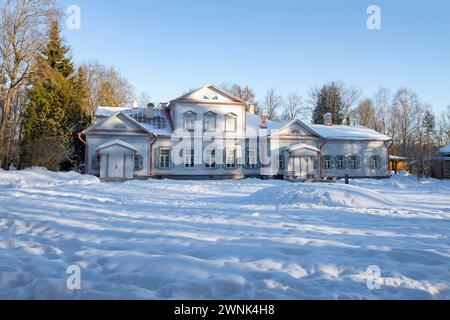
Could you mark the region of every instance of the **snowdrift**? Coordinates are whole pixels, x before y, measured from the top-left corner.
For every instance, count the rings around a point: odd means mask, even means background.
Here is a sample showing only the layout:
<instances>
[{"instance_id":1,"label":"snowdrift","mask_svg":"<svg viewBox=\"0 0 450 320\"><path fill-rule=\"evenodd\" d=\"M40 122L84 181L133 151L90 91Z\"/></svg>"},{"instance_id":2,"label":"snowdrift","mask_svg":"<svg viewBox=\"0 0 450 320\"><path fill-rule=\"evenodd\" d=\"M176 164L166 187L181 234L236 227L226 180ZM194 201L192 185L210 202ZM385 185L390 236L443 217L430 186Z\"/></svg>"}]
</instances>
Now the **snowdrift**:
<instances>
[{"instance_id":1,"label":"snowdrift","mask_svg":"<svg viewBox=\"0 0 450 320\"><path fill-rule=\"evenodd\" d=\"M397 205L394 201L377 192L355 186L340 184L291 184L293 185L270 187L256 192L248 198L255 200L260 204L268 204L281 206L300 207L322 206L331 207L364 208L389 208Z\"/></svg>"},{"instance_id":2,"label":"snowdrift","mask_svg":"<svg viewBox=\"0 0 450 320\"><path fill-rule=\"evenodd\" d=\"M87 185L99 183L100 181L97 177L93 176L84 175L74 172L55 172L39 167L35 167L19 171L15 170L7 171L0 169L0 188L22 188L45 187L52 187L62 185Z\"/></svg>"}]
</instances>

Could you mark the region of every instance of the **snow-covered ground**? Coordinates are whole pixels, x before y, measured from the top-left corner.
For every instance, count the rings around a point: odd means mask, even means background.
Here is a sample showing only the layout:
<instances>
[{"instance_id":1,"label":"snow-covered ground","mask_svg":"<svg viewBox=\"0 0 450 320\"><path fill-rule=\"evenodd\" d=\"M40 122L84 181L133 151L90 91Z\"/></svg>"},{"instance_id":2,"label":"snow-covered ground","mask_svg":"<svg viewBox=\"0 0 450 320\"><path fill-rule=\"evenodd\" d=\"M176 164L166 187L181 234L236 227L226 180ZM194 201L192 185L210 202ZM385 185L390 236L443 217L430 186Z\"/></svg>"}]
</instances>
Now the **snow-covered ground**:
<instances>
[{"instance_id":1,"label":"snow-covered ground","mask_svg":"<svg viewBox=\"0 0 450 320\"><path fill-rule=\"evenodd\" d=\"M342 184L294 184L282 181L265 181L254 179L239 181L177 181L163 180L133 181L122 183L100 183L97 178L70 173L54 173L35 168L23 171L0 171L0 299L262 299L450 299L450 182L431 180L418 181L415 177L403 175L387 180L354 180L350 186ZM71 265L81 266L81 290L71 291L66 288L67 268ZM382 276L376 279L366 271L371 266L378 266ZM380 285L380 289L369 289L368 283Z\"/></svg>"}]
</instances>

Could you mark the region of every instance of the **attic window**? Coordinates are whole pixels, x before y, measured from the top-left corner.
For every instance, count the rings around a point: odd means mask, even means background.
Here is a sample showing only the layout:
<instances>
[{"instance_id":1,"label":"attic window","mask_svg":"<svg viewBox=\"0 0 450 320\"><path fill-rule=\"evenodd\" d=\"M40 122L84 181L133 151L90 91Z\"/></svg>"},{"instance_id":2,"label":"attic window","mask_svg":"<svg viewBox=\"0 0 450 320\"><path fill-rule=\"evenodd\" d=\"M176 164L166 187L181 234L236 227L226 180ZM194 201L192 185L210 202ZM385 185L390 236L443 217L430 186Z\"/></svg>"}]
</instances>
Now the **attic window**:
<instances>
[{"instance_id":1,"label":"attic window","mask_svg":"<svg viewBox=\"0 0 450 320\"><path fill-rule=\"evenodd\" d=\"M205 93L202 95L202 99L205 100L217 100L219 99L217 95L211 92L207 92L209 93Z\"/></svg>"},{"instance_id":2,"label":"attic window","mask_svg":"<svg viewBox=\"0 0 450 320\"><path fill-rule=\"evenodd\" d=\"M127 128L125 124L119 123L114 125L114 129L118 129L120 130L125 129Z\"/></svg>"}]
</instances>

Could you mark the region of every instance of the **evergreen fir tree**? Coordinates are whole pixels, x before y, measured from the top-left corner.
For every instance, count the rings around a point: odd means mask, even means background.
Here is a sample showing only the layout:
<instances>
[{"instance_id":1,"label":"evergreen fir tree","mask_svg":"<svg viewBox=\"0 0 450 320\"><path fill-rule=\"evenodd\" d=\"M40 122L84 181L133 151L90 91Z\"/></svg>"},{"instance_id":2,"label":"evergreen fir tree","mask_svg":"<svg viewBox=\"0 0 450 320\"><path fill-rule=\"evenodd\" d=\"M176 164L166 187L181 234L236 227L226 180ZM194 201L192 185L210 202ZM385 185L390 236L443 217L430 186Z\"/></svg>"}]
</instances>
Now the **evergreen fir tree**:
<instances>
[{"instance_id":1,"label":"evergreen fir tree","mask_svg":"<svg viewBox=\"0 0 450 320\"><path fill-rule=\"evenodd\" d=\"M425 113L422 126L423 126L425 138L425 144L430 144L433 142L435 131L435 117L433 113L427 110Z\"/></svg>"},{"instance_id":2,"label":"evergreen fir tree","mask_svg":"<svg viewBox=\"0 0 450 320\"><path fill-rule=\"evenodd\" d=\"M84 149L76 138L76 135L90 125L91 118L88 112L87 87L85 76L82 70L75 73L69 54L69 47L65 46L60 36L58 22L53 22L49 34L49 41L47 46L37 58L36 73L31 82L31 86L27 92L28 98L24 120L24 134L22 143L21 162L21 167L34 166L43 166L53 170L61 169L66 170L74 169L84 158Z\"/></svg>"},{"instance_id":3,"label":"evergreen fir tree","mask_svg":"<svg viewBox=\"0 0 450 320\"><path fill-rule=\"evenodd\" d=\"M323 116L327 113L331 113L333 116L333 122L337 124L342 124L346 119L346 115L343 109L343 104L341 96L340 88L337 84L333 82L333 83L326 85L322 87L315 98L315 104L313 112L313 117L312 122L315 124L323 124Z\"/></svg>"}]
</instances>

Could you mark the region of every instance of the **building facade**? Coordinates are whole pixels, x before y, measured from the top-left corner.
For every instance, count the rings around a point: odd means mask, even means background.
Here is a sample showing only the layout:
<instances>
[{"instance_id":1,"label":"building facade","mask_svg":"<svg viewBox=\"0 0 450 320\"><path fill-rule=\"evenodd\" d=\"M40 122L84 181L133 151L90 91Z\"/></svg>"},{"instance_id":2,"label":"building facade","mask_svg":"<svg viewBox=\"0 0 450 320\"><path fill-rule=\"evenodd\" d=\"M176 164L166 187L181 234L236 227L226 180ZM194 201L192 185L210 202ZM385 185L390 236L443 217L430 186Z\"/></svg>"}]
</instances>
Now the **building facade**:
<instances>
[{"instance_id":1,"label":"building facade","mask_svg":"<svg viewBox=\"0 0 450 320\"><path fill-rule=\"evenodd\" d=\"M389 151L393 139L366 128L355 126L332 125L332 114L324 115L324 125L307 125L299 120L274 122L254 114L254 106L213 85L207 85L157 107L151 104L144 108L115 108L99 107L97 111L97 123L84 131L86 147L85 172L107 180L142 179L151 177L162 178L207 179L240 178L250 177L275 178L303 181L340 178L347 175L352 178L360 177L382 178L390 176L389 165Z\"/></svg>"}]
</instances>

